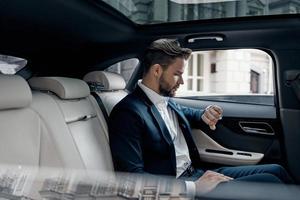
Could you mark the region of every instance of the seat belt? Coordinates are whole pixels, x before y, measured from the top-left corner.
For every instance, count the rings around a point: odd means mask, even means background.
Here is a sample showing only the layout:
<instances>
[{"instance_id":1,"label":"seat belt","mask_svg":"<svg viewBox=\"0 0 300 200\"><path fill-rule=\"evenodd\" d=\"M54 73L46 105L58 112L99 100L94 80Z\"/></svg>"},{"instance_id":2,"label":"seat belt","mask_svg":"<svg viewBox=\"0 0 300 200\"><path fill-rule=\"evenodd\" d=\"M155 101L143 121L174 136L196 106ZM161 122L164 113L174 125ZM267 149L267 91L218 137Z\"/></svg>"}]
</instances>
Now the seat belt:
<instances>
[{"instance_id":1,"label":"seat belt","mask_svg":"<svg viewBox=\"0 0 300 200\"><path fill-rule=\"evenodd\" d=\"M102 100L101 99L96 92L91 92L91 95L94 96L94 97L96 100L100 108L107 123L108 123L108 114Z\"/></svg>"}]
</instances>

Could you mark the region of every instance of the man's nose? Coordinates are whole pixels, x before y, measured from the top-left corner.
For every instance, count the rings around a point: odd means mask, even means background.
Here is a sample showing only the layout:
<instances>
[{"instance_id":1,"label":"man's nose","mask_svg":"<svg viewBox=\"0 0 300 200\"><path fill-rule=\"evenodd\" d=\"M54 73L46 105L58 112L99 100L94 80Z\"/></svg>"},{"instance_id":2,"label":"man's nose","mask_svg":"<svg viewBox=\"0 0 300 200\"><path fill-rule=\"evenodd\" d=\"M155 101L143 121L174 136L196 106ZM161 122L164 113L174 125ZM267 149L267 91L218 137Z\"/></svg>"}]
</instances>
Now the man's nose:
<instances>
[{"instance_id":1,"label":"man's nose","mask_svg":"<svg viewBox=\"0 0 300 200\"><path fill-rule=\"evenodd\" d=\"M184 84L184 81L182 76L180 76L179 80L179 84Z\"/></svg>"}]
</instances>

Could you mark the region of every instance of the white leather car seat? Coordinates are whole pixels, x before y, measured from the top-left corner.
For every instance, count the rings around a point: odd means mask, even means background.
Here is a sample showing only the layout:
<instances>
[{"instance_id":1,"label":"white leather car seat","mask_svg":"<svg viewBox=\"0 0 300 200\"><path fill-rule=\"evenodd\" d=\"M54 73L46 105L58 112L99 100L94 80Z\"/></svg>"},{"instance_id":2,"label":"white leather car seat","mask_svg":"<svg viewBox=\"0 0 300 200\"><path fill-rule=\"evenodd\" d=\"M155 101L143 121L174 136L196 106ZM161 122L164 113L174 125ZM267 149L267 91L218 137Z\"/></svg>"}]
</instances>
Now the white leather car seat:
<instances>
[{"instance_id":1,"label":"white leather car seat","mask_svg":"<svg viewBox=\"0 0 300 200\"><path fill-rule=\"evenodd\" d=\"M94 98L90 95L90 91L88 85L84 81L77 79L61 77L34 77L29 80L30 85L33 90L33 97L32 108L36 110L44 121L49 132L56 146L58 152L58 156L62 162L63 166L69 168L109 171L113 171L112 159L107 134L107 125L99 108Z\"/></svg>"},{"instance_id":2,"label":"white leather car seat","mask_svg":"<svg viewBox=\"0 0 300 200\"><path fill-rule=\"evenodd\" d=\"M121 75L114 73L102 71L92 71L94 72L90 72L84 76L83 80L87 82L90 86L93 93L94 91L101 99L107 112L108 116L111 112L114 106L125 97L128 93L125 89L126 85L126 83L124 79Z\"/></svg>"},{"instance_id":3,"label":"white leather car seat","mask_svg":"<svg viewBox=\"0 0 300 200\"><path fill-rule=\"evenodd\" d=\"M45 126L40 117L30 106L32 99L32 94L29 86L25 79L17 75L4 75L0 74L0 91L1 95L0 100L0 161L1 165L32 166L60 166L60 160L56 157L57 153L50 138L49 137Z\"/></svg>"}]
</instances>

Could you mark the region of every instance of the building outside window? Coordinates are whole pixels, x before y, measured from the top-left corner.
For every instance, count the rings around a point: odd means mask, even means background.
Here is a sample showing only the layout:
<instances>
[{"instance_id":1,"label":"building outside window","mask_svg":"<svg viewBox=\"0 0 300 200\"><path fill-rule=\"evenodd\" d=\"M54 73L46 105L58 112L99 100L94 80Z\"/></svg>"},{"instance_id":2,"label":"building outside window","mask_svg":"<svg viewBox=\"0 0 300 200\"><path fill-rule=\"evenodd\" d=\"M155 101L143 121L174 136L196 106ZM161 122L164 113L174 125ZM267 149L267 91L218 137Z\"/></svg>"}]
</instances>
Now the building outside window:
<instances>
[{"instance_id":1,"label":"building outside window","mask_svg":"<svg viewBox=\"0 0 300 200\"><path fill-rule=\"evenodd\" d=\"M226 17L247 16L270 15L277 14L300 13L300 2L295 0L249 0L227 1L215 1L212 3L209 1L193 1L171 0L106 0L101 0L103 1L120 11L126 16L138 24L159 23L175 21L205 19L222 18ZM183 2L195 2L193 3L185 3Z\"/></svg>"},{"instance_id":2,"label":"building outside window","mask_svg":"<svg viewBox=\"0 0 300 200\"><path fill-rule=\"evenodd\" d=\"M265 98L268 105L273 105L274 101L273 86L274 86L273 77L273 60L268 54L261 50L251 49L237 49L235 50L222 50L200 51L193 52L191 57L187 64L183 77L185 84L179 88L176 94L177 97L200 98L212 97L215 100L222 96L222 99L243 99L243 102L254 99L255 102L259 101L264 104ZM264 96L261 98L257 96L257 95Z\"/></svg>"},{"instance_id":3,"label":"building outside window","mask_svg":"<svg viewBox=\"0 0 300 200\"><path fill-rule=\"evenodd\" d=\"M259 73L258 73L253 70L251 70L250 75L250 89L251 93L258 93L259 91Z\"/></svg>"},{"instance_id":4,"label":"building outside window","mask_svg":"<svg viewBox=\"0 0 300 200\"><path fill-rule=\"evenodd\" d=\"M187 83L182 86L187 92L193 92L191 93L197 92L201 92L203 91L203 87L204 81L203 82L204 77L203 74L204 70L203 61L203 55L201 54L195 54L193 55L192 55L188 62L186 73L184 73L184 82L186 82Z\"/></svg>"}]
</instances>

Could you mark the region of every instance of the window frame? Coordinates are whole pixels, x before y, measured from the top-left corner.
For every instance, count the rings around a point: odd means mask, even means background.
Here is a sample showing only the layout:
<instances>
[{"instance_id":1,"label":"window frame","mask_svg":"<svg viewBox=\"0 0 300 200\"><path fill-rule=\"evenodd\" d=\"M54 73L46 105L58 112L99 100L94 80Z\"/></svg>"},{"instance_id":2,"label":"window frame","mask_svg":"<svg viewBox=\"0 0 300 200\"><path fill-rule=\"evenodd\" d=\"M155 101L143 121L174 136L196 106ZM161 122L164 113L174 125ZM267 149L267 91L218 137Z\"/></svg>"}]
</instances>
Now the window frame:
<instances>
[{"instance_id":1,"label":"window frame","mask_svg":"<svg viewBox=\"0 0 300 200\"><path fill-rule=\"evenodd\" d=\"M277 99L276 92L276 87L277 83L276 78L276 60L274 55L271 51L267 49L253 48L248 47L246 48L238 48L216 49L193 49L193 53L196 52L222 51L233 50L253 50L262 52L270 58L268 59L272 62L272 66L270 66L270 71L271 75L267 76L272 78L272 85L269 85L270 88L272 92L272 94L264 94L260 93L256 94L219 94L215 95L207 93L203 93L198 95L192 95L188 96L184 95L176 95L175 98L189 99L196 100L203 100L221 102L237 103L244 104L263 105L272 106L276 106ZM229 98L231 97L235 97L235 96L240 98L242 99L246 99L248 95L252 98L263 99L268 99L267 103L257 102L260 100L256 101L252 101L234 100ZM205 71L210 71L207 73L213 74L211 71L211 66L207 67L205 63L203 68L210 68ZM217 64L215 60L212 60L215 61L211 63ZM249 83L249 93L250 91L250 81ZM202 87L206 87L205 85Z\"/></svg>"}]
</instances>

